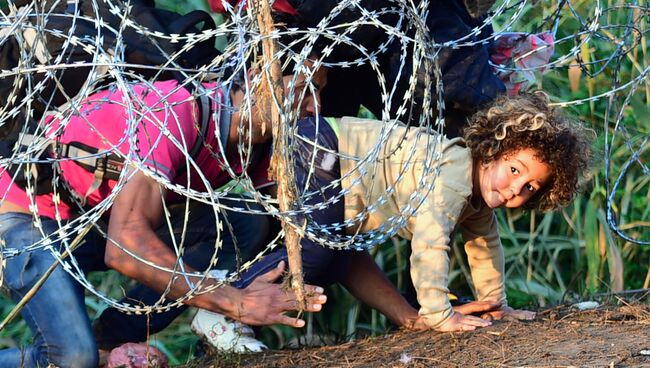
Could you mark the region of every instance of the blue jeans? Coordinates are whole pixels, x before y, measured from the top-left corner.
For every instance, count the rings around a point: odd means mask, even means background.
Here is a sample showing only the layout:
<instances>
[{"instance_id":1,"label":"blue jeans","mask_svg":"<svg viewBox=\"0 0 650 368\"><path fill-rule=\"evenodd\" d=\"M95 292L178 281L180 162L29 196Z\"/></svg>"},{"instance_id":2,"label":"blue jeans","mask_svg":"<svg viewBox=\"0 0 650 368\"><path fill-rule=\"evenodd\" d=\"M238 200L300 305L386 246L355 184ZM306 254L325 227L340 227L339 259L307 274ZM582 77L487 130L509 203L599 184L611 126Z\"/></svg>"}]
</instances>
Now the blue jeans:
<instances>
[{"instance_id":1,"label":"blue jeans","mask_svg":"<svg viewBox=\"0 0 650 368\"><path fill-rule=\"evenodd\" d=\"M315 142L324 149L315 148L313 143L297 140L294 153L296 182L299 191L320 191L320 193L305 200L305 204L311 205L321 203L337 195L341 190L340 184L328 187L333 181L339 179L341 175L338 156L333 156L331 152L338 153L338 139L334 131L326 121L310 117L297 122L297 134L302 137ZM323 286L327 286L340 281L348 272L350 265L350 253L356 250L335 250L324 247L304 237L301 241L301 250L304 279L306 283ZM279 262L288 260L287 252L285 247L281 247L256 263L247 271L242 273L241 279L232 285L242 288L248 285L257 277L276 267ZM338 202L329 204L323 209L315 210L309 214L309 222L324 225L344 222L344 202L342 198ZM335 237L344 235L342 229L330 231L330 235ZM313 170L310 177L309 170Z\"/></svg>"},{"instance_id":2,"label":"blue jeans","mask_svg":"<svg viewBox=\"0 0 650 368\"><path fill-rule=\"evenodd\" d=\"M6 368L25 367L44 367L51 363L64 367L96 367L98 363L98 355L89 320L85 308L83 287L64 271L59 266L50 276L39 291L22 309L21 314L32 332L34 345L20 349L13 348L0 351L0 367ZM42 276L55 260L50 251L39 250L25 253L7 259L4 277L5 285L14 301L20 300ZM33 219L31 215L12 213L0 214L0 235L4 240L8 247L20 249L29 246L42 238L41 234L32 224ZM43 218L43 229L45 233L53 233L58 227L55 221ZM93 247L95 242L89 242L82 247Z\"/></svg>"},{"instance_id":3,"label":"blue jeans","mask_svg":"<svg viewBox=\"0 0 650 368\"><path fill-rule=\"evenodd\" d=\"M84 302L84 288L59 266L50 276L39 291L22 310L21 314L33 333L34 344L28 347L0 350L0 368L31 367L44 367L51 363L59 367L96 367L98 363L97 345ZM268 228L267 217L227 212L226 216L233 226L235 235L226 231L222 232L223 247L219 252L219 261L217 268L235 268L237 253L233 244L233 236L237 237L240 256L244 260L253 255L261 248ZM36 250L6 259L5 284L13 300L18 301L23 297L54 262L51 252L46 250ZM215 220L213 210L207 206L193 203L186 235L186 251L184 257L187 264L198 269L205 269L213 251ZM42 239L41 233L32 224L32 216L18 213L0 214L0 235L8 248L22 249ZM107 270L103 261L106 239L92 231L85 237L85 243L73 253L83 271ZM111 331L115 329L128 341L137 341L130 333L143 331L136 325L120 326L119 322L140 323L141 319L130 319L137 316L127 316L113 309L107 309L99 320L106 322ZM128 296L143 297L142 303L151 304L160 298L158 293L138 285ZM173 320L181 312L174 309L168 313L150 315L151 323L161 329ZM179 229L183 222L184 205L171 206L173 229ZM41 218L44 232L49 235L59 228L54 220ZM168 244L172 244L165 223L157 233ZM111 324L114 317L116 325ZM57 242L54 247L61 246ZM180 231L173 233L179 235Z\"/></svg>"}]
</instances>

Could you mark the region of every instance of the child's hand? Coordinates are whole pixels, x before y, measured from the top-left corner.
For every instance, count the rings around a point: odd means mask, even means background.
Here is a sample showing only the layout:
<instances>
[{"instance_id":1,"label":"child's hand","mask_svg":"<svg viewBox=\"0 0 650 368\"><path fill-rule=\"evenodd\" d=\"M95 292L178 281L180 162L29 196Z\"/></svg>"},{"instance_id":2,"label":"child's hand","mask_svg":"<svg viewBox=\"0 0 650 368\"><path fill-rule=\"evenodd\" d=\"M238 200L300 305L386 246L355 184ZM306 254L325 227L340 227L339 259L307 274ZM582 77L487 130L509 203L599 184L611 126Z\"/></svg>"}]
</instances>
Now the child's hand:
<instances>
[{"instance_id":1,"label":"child's hand","mask_svg":"<svg viewBox=\"0 0 650 368\"><path fill-rule=\"evenodd\" d=\"M492 311L481 314L481 318L491 321L494 320L508 319L525 320L531 320L535 318L536 314L535 312L524 310L517 310L507 306Z\"/></svg>"},{"instance_id":2,"label":"child's hand","mask_svg":"<svg viewBox=\"0 0 650 368\"><path fill-rule=\"evenodd\" d=\"M434 330L442 332L465 331L469 331L474 330L478 327L486 327L491 325L491 322L487 320L472 316L467 316L460 313L454 312L451 317L445 322Z\"/></svg>"}]
</instances>

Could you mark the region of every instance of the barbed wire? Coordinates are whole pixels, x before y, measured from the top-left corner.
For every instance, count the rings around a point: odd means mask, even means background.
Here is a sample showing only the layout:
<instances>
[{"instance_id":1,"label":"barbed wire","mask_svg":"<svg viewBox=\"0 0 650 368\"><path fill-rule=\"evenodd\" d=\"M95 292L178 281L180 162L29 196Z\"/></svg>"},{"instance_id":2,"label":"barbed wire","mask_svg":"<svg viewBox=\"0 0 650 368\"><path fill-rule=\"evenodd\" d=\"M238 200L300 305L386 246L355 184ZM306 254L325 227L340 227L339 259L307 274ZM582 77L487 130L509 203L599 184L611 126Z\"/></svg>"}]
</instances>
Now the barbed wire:
<instances>
[{"instance_id":1,"label":"barbed wire","mask_svg":"<svg viewBox=\"0 0 650 368\"><path fill-rule=\"evenodd\" d=\"M207 147L211 157L234 184L217 189L192 153L192 143L173 133L182 124L175 108L205 96L213 108L212 120L219 120L219 112L238 112L252 121L256 90L262 82L262 73L251 73L270 66L255 58L261 40L254 17L243 2L233 6L224 1L226 20L213 29L170 35L138 24L129 1L92 0L89 14L61 2L25 2L21 8L11 0L0 14L0 46L15 40L20 48L16 66L0 71L1 82L11 85L15 95L7 96L9 103L0 110L0 125L16 122L22 133L33 133L38 139L0 159L1 168L16 167L14 179L23 171L34 225L42 238L21 250L3 242L1 248L3 258L44 249L52 253L66 271L95 296L112 307L135 314L167 311L195 296L232 282L281 242L282 231L250 260L241 261L226 279L206 287L210 272L187 272L184 260L187 226L175 235L167 197L163 197L163 228L168 229L178 261L173 268L162 267L130 251L110 237L100 224L110 213L110 209L128 181L138 172L157 182L162 189L185 202L184 219L189 217L190 202L197 201L210 207L217 221L214 225L214 250L207 263L217 266L224 232L236 233L227 221L226 211L273 217L290 224L304 237L331 249L366 249L386 241L404 227L433 189L440 170L440 150L446 115L445 84L439 58L444 51L493 44L513 29L528 34L546 31L554 36L554 42L516 56L509 65L491 64L497 72L546 71L533 87L543 88L553 96L557 106L574 107L585 104L603 104L604 163L607 194L607 220L613 231L628 242L645 245L650 243L642 230L630 235L622 226L619 203L624 195L623 182L634 179L638 187L648 186L649 171L647 163L649 120L640 113L631 122L626 113L632 105L650 104L646 41L649 6L633 1L605 6L599 1L589 3L508 1L499 2L476 27L452 40L439 42L425 20L434 9L430 1L387 0L375 8L365 8L361 0L340 0L314 27L304 28L288 24L271 35L282 45L276 59L293 62L285 102L281 109L283 122L297 120L301 101L318 95L313 83L313 68L351 68L367 64L376 76L383 106L377 117L384 123L378 141L363 157L346 157L344 153L330 152L342 159L355 161L352 169L319 190L301 189L295 210L280 212L274 198L258 190L247 170L256 166L253 142L243 134L248 128L242 123L236 148L241 162L229 162L223 146ZM62 257L74 236L89 227L142 264L185 279L191 291L169 303L170 283L158 302L147 306L126 303L106 296L91 284L74 256ZM53 232L44 231L32 164L63 166L74 160L97 159L107 154L117 155L130 170L123 170L108 192L89 207L84 198L73 198L76 216L69 218L63 196L71 191L68 178L55 169L51 178L54 216L58 229ZM297 223L296 218L310 218L309 214L341 201L366 179L373 178L390 153L381 145L394 134L402 134L404 162L394 181L378 198L367 198L367 207L339 224ZM102 148L98 153L74 158L42 157L48 142L60 140L73 118L88 116L96 107L88 103L109 101L121 107L127 124L115 140L102 131L101 123L87 119L83 122L100 137ZM416 164L423 169L409 201L374 230L361 233L358 224L382 208ZM86 69L88 73L75 96L67 96L64 104L45 101L47 113L40 117L35 110L50 86L69 71ZM186 171L180 178L168 178L148 163L159 141L166 140L184 154ZM125 61L126 36L131 31L154 44L166 62L155 66ZM229 41L221 53L205 64L192 68L181 65L183 54L217 38ZM577 68L589 89L588 95L554 95L554 77ZM386 76L380 59L392 44L398 43L396 79ZM150 125L159 129L148 152L139 152L138 133ZM372 49L355 39L360 29L371 29L384 35ZM553 48L556 54L546 62L532 66L519 66L519 61ZM161 91L155 84L172 73L183 77L171 91ZM242 89L244 97L241 106L235 108L226 97L236 88ZM354 57L336 60L330 57L342 48L352 48ZM292 142L323 150L319 142L296 136ZM624 221L647 221L648 211L643 204L633 210L640 218ZM57 40L62 52L49 56L48 43ZM83 60L69 61L67 49L84 54ZM314 202L326 190L343 187L329 198ZM178 102L170 97L185 88L192 92ZM170 54L162 45L166 42L183 46ZM91 33L77 34L78 27L90 25ZM414 121L410 129L402 130L400 121ZM60 20L66 20L69 30L54 27ZM397 80L408 81L405 90L397 89ZM306 87L296 86L299 76L306 78ZM357 228L352 234L341 235L341 230ZM413 113L416 104L421 105L421 114ZM407 140L407 134L415 134L415 140ZM486 32L493 24L497 31ZM315 174L312 166L307 178ZM5 202L9 190L1 195Z\"/></svg>"}]
</instances>

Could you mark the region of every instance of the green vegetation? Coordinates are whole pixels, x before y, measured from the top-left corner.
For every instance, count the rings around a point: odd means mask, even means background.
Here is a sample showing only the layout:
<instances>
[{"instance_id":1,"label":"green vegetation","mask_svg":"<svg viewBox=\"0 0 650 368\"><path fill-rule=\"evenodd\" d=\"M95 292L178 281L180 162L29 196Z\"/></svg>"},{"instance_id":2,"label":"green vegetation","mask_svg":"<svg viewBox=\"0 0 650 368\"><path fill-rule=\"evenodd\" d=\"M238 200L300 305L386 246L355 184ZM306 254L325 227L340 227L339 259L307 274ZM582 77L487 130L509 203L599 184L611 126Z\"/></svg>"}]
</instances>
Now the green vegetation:
<instances>
[{"instance_id":1,"label":"green vegetation","mask_svg":"<svg viewBox=\"0 0 650 368\"><path fill-rule=\"evenodd\" d=\"M632 94L626 107L623 102L631 91L630 87L613 96L568 107L569 111L597 131L602 155L609 157L611 166L609 175L605 172L604 162L600 162L592 180L586 186L585 192L569 207L555 213L531 213L519 211L499 211L498 218L507 260L507 287L511 306L533 308L561 302L588 298L596 294L631 289L648 288L650 284L650 248L627 242L613 233L608 224L606 212L607 194L605 185L606 179L613 183L632 153L650 133L650 82L647 78ZM622 85L635 78L650 64L645 34L624 34L630 31L620 27L605 28L580 49L579 57L585 63L593 62L581 70L575 60L568 60L540 78L536 88L545 90L554 101L570 101L599 95L612 89L613 84ZM328 341L342 341L352 337L382 334L391 328L390 323L375 311L361 305L341 287L335 286L328 290L329 301L322 312L308 316L309 326L301 331L276 326L261 328L257 334L272 347L281 347L307 341L319 341L312 336L327 336ZM650 179L641 165L631 165L615 194L612 204L618 225L629 237L650 241ZM173 364L184 362L193 351L197 339L189 330L190 314L186 314L163 333L153 338L154 344L169 355ZM402 290L408 277L408 243L399 239L372 250L375 258L395 284ZM510 29L521 31L533 31L552 27L542 23L542 19L551 15L557 1L542 1L527 5L522 15ZM570 38L556 45L555 55L567 55L583 36L577 35L584 27L565 7L558 25L556 39ZM453 244L451 288L465 295L471 295L470 277L461 242L457 239ZM16 321L0 334L0 347L29 342L30 337L23 321ZM634 12L622 8L604 12L600 24L627 24ZM115 273L95 279L100 290L113 296L116 292L113 282L123 285ZM595 2L583 0L571 2L575 12L585 19L593 19ZM160 4L175 8L180 4L201 8L205 6L204 0L188 2L161 0ZM103 307L90 296L87 303L92 316ZM6 315L13 305L6 299L0 299L0 314ZM633 50L608 61L609 56L618 51L617 46ZM647 19L637 15L637 27L643 31L647 28ZM606 8L625 4L621 1L610 0L599 3ZM626 133L613 129L619 113ZM506 26L506 17L495 21L496 30ZM610 151L605 151L606 135L611 143ZM647 149L640 161L648 162ZM587 75L606 68L593 78Z\"/></svg>"}]
</instances>

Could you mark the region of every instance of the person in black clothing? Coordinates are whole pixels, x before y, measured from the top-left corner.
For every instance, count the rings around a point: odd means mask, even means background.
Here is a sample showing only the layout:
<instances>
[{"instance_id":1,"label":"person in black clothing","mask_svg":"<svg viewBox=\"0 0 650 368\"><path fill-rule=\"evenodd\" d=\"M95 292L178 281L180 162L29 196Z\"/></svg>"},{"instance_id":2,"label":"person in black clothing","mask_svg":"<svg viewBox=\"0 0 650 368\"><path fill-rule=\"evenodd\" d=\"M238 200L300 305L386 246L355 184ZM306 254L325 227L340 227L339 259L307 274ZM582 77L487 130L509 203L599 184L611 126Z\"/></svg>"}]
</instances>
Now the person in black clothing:
<instances>
[{"instance_id":1,"label":"person in black clothing","mask_svg":"<svg viewBox=\"0 0 650 368\"><path fill-rule=\"evenodd\" d=\"M491 101L499 94L505 92L505 86L493 72L489 64L490 42L456 48L444 46L437 54L437 61L441 74L443 91L436 91L433 69L426 70L422 65L415 73L417 81L415 93L406 104L405 116L396 116L399 106L404 103L404 96L409 87L409 79L413 72L413 42L407 45L406 55L402 55L402 42L395 37L378 56L379 71L386 79L386 87L389 93L394 84L396 88L391 100L390 119L396 118L410 124L418 124L421 116L425 90L424 80L428 72L433 84L431 103L435 109L438 93L443 92L445 125L445 134L450 137L458 136L468 117L481 106ZM335 66L329 69L328 84L322 93L322 115L335 117L346 116L356 116L362 104L380 119L384 105L376 71L367 63L346 67ZM425 24L428 30L430 42L438 44L461 39L463 44L488 39L493 32L491 25L484 26L479 34L467 37L474 29L483 25L485 15L475 13L491 6L491 1L432 0L429 4ZM305 28L314 27L335 8L339 1L332 0L285 0L295 8L295 13L287 13L286 6L276 10L275 17L277 21L291 27ZM372 52L389 39L384 29L371 25L362 25L348 35L354 44L359 45ZM351 62L363 57L358 48L339 43L325 61L333 63ZM362 13L355 8L348 7L332 20L331 25L345 24L360 18ZM379 11L386 8L396 8L398 3L386 0L362 0L359 5L370 11ZM399 11L381 13L377 18L385 24L394 26L399 22ZM402 26L402 30L409 36L413 36L415 31ZM432 115L435 120L437 110ZM323 43L330 42L322 38Z\"/></svg>"}]
</instances>

